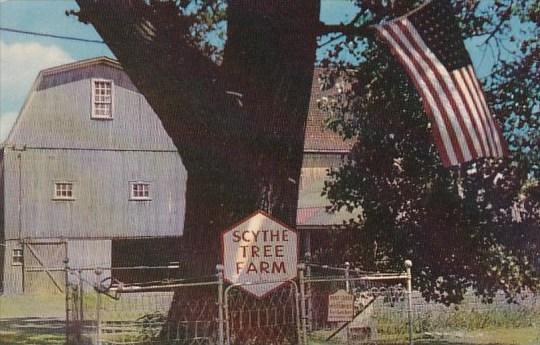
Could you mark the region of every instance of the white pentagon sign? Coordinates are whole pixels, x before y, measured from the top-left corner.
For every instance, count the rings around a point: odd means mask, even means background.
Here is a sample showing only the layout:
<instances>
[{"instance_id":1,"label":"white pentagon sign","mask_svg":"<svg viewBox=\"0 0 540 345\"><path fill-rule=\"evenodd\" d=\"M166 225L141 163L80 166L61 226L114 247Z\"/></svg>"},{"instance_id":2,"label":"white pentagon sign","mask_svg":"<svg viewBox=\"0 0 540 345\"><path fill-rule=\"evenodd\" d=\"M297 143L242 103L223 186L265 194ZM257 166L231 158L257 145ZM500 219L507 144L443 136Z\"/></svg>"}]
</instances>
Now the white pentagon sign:
<instances>
[{"instance_id":1,"label":"white pentagon sign","mask_svg":"<svg viewBox=\"0 0 540 345\"><path fill-rule=\"evenodd\" d=\"M298 238L295 230L281 223L262 211L257 211L256 213L222 233L222 256L224 268L224 279L230 283L242 283L241 288L261 299L274 289L286 284L287 280L294 279L297 274L298 248Z\"/></svg>"}]
</instances>

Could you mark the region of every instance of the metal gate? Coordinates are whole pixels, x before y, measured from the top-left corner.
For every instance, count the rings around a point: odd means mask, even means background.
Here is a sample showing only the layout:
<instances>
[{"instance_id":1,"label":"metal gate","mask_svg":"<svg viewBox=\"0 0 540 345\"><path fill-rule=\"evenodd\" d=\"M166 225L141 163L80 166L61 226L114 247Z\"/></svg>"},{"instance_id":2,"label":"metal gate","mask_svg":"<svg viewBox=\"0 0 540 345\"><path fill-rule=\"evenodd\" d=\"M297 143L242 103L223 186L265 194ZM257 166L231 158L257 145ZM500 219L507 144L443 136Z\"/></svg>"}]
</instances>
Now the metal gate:
<instances>
[{"instance_id":1,"label":"metal gate","mask_svg":"<svg viewBox=\"0 0 540 345\"><path fill-rule=\"evenodd\" d=\"M246 344L255 345L295 345L300 343L300 313L298 285L292 280L267 294L264 299L259 299L242 290L242 286L255 284L234 284L227 287L224 294L224 307L226 334L225 345L242 345Z\"/></svg>"},{"instance_id":2,"label":"metal gate","mask_svg":"<svg viewBox=\"0 0 540 345\"><path fill-rule=\"evenodd\" d=\"M25 253L24 258L23 285L25 293L64 293L65 286L64 279L64 266L63 262L67 255L67 243L64 241L47 242L23 242L23 249Z\"/></svg>"}]
</instances>

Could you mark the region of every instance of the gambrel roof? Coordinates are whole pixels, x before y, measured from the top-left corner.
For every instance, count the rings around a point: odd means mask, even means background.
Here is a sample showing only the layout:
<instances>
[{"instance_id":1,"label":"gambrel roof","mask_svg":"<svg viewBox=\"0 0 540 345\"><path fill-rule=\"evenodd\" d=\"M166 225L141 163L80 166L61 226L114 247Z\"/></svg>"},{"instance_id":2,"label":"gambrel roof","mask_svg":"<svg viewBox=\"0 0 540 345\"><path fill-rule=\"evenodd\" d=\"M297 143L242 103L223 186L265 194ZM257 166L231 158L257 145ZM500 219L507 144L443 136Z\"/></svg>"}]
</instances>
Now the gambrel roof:
<instances>
[{"instance_id":1,"label":"gambrel roof","mask_svg":"<svg viewBox=\"0 0 540 345\"><path fill-rule=\"evenodd\" d=\"M178 151L165 131L158 117L142 95L138 91L117 61L106 57L97 57L46 69L39 73L32 87L16 121L4 144L8 146L26 146L32 148L131 150L168 151ZM114 112L112 120L91 120L92 98L92 78L99 78L111 80L114 86L113 100Z\"/></svg>"}]
</instances>

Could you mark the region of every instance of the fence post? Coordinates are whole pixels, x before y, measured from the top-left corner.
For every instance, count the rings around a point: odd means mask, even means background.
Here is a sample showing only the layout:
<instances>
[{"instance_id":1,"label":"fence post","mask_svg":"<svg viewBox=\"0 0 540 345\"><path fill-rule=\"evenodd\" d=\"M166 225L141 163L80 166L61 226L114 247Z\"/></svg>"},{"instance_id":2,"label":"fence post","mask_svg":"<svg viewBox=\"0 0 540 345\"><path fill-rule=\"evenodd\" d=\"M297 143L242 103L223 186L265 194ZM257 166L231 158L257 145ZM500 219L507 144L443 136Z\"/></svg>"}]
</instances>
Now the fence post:
<instances>
[{"instance_id":1,"label":"fence post","mask_svg":"<svg viewBox=\"0 0 540 345\"><path fill-rule=\"evenodd\" d=\"M412 261L410 260L405 260L404 264L405 264L406 271L407 277L407 291L408 307L407 311L408 317L408 325L409 341L409 345L413 345L413 326L412 303L412 275L411 271L412 265Z\"/></svg>"},{"instance_id":2,"label":"fence post","mask_svg":"<svg viewBox=\"0 0 540 345\"><path fill-rule=\"evenodd\" d=\"M78 284L79 306L79 322L81 330L81 331L78 335L78 341L81 342L82 330L84 326L84 291L83 282L82 271L80 268L78 271Z\"/></svg>"},{"instance_id":3,"label":"fence post","mask_svg":"<svg viewBox=\"0 0 540 345\"><path fill-rule=\"evenodd\" d=\"M66 256L63 261L64 265L65 292L65 310L66 314L65 319L66 344L71 344L70 333L70 326L71 328L69 315L70 313L70 300L69 273L69 260Z\"/></svg>"},{"instance_id":4,"label":"fence post","mask_svg":"<svg viewBox=\"0 0 540 345\"><path fill-rule=\"evenodd\" d=\"M345 273L346 291L348 293L350 293L350 279L349 281L350 273L350 268L351 264L349 262L345 262Z\"/></svg>"},{"instance_id":5,"label":"fence post","mask_svg":"<svg viewBox=\"0 0 540 345\"><path fill-rule=\"evenodd\" d=\"M300 290L300 309L301 325L302 329L301 333L302 343L304 345L308 345L307 334L307 325L306 321L307 321L306 315L305 280L304 274L305 270L305 264L302 263L298 265L298 271ZM300 333L299 336L300 338Z\"/></svg>"},{"instance_id":6,"label":"fence post","mask_svg":"<svg viewBox=\"0 0 540 345\"><path fill-rule=\"evenodd\" d=\"M101 286L100 285L101 281L100 277L102 273L103 273L101 269L97 268L94 271L96 275L96 286L95 290L97 294L96 299L96 345L101 345L101 294L100 290Z\"/></svg>"},{"instance_id":7,"label":"fence post","mask_svg":"<svg viewBox=\"0 0 540 345\"><path fill-rule=\"evenodd\" d=\"M230 318L229 308L229 304L228 300L229 296L228 297L228 292L231 288L235 286L234 284L230 285L225 289L224 294L224 301L225 321L226 340L225 345L230 345L231 341L230 321L229 316Z\"/></svg>"},{"instance_id":8,"label":"fence post","mask_svg":"<svg viewBox=\"0 0 540 345\"><path fill-rule=\"evenodd\" d=\"M312 320L313 320L312 309L312 300L311 277L311 254L309 251L305 253L305 264L306 266L305 277L307 281L306 288L305 286L306 292L305 290L306 295L305 297L307 300L307 321L308 325L307 325L310 331L313 329Z\"/></svg>"},{"instance_id":9,"label":"fence post","mask_svg":"<svg viewBox=\"0 0 540 345\"><path fill-rule=\"evenodd\" d=\"M216 267L217 271L218 283L218 333L219 337L218 341L218 345L224 345L224 312L223 310L224 306L223 302L224 284L224 277L223 273L224 267L218 264Z\"/></svg>"}]
</instances>

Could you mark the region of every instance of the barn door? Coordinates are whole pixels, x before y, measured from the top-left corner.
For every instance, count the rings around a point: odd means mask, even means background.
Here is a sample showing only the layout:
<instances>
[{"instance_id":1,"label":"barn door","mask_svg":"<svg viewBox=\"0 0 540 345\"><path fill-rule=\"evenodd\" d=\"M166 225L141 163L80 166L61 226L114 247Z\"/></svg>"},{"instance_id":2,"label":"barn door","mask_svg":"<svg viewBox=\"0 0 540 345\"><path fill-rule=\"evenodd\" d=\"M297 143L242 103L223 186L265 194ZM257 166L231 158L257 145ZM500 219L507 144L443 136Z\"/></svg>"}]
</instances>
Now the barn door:
<instances>
[{"instance_id":1,"label":"barn door","mask_svg":"<svg viewBox=\"0 0 540 345\"><path fill-rule=\"evenodd\" d=\"M64 267L63 261L66 257L67 253L67 246L66 242L61 241L57 242L24 242L24 289L25 293L63 293L65 288Z\"/></svg>"}]
</instances>

